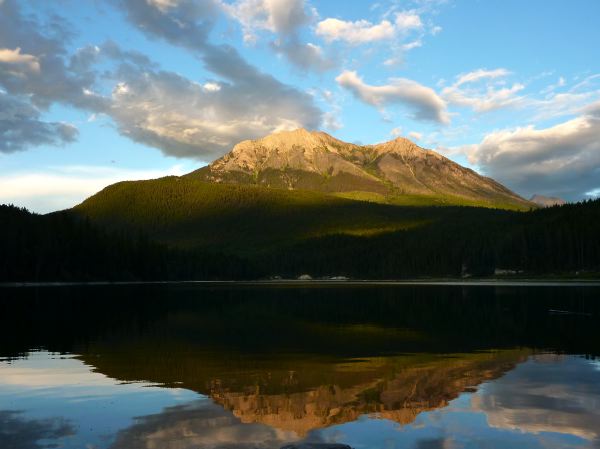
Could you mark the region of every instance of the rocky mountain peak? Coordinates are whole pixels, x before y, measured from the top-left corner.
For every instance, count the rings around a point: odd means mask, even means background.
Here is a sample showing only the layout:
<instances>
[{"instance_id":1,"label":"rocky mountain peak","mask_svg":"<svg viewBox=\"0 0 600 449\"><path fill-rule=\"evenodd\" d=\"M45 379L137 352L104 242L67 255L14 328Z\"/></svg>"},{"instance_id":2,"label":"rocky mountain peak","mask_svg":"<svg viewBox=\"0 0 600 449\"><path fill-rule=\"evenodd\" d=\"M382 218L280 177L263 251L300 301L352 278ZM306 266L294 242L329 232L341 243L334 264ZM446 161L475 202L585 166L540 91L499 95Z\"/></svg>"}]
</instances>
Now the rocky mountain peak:
<instances>
[{"instance_id":1,"label":"rocky mountain peak","mask_svg":"<svg viewBox=\"0 0 600 449\"><path fill-rule=\"evenodd\" d=\"M341 194L362 195L366 192L372 198L383 201L395 201L404 196L423 196L442 203L467 204L507 204L522 208L530 208L531 204L492 179L481 176L432 150L425 149L404 137L373 145L359 145L342 141L322 131L311 131L301 128L293 130L277 132L259 139L242 141L236 145L231 152L209 165L191 174L210 182L254 184L277 188L315 190Z\"/></svg>"}]
</instances>

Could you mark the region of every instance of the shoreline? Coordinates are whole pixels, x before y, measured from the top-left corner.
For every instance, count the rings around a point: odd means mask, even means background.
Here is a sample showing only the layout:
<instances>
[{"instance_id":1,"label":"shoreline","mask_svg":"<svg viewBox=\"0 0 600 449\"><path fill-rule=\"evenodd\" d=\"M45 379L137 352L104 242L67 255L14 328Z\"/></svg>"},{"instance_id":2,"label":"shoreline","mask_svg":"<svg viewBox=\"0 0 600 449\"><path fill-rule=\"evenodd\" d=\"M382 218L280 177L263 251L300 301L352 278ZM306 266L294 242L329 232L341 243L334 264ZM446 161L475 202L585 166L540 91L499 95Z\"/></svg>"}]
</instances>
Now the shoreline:
<instances>
[{"instance_id":1,"label":"shoreline","mask_svg":"<svg viewBox=\"0 0 600 449\"><path fill-rule=\"evenodd\" d=\"M99 281L17 282L0 282L0 288L47 287L95 286L159 285L175 285L238 286L403 286L420 286L436 285L445 286L530 286L569 286L600 287L600 279L568 279L534 278L512 279L498 278L462 279L444 278L436 279L407 279L399 280L353 279L343 280L321 279L306 280L290 279L264 280L197 280L175 281Z\"/></svg>"}]
</instances>

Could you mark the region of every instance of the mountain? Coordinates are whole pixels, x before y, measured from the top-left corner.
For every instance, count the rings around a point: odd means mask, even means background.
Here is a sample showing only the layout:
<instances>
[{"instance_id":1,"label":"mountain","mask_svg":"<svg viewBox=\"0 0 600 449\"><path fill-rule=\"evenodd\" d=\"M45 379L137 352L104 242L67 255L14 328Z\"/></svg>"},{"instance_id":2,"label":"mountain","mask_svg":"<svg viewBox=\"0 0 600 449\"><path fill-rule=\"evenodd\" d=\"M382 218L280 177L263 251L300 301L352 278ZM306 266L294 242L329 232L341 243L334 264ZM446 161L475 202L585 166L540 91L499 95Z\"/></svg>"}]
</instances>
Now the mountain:
<instances>
[{"instance_id":1,"label":"mountain","mask_svg":"<svg viewBox=\"0 0 600 449\"><path fill-rule=\"evenodd\" d=\"M207 166L193 172L187 176L213 183L251 184L291 190L309 190L325 192L348 198L407 205L443 204L466 205L512 209L529 209L533 205L497 182L460 165L431 150L423 149L404 137L387 142L373 145L358 145L341 141L323 132L298 129L293 131L278 132L257 140L247 140L236 145L231 152Z\"/></svg>"},{"instance_id":2,"label":"mountain","mask_svg":"<svg viewBox=\"0 0 600 449\"><path fill-rule=\"evenodd\" d=\"M560 198L556 197L550 197L538 194L534 194L529 201L541 207L550 207L558 205L562 205L566 204L566 201Z\"/></svg>"},{"instance_id":3,"label":"mountain","mask_svg":"<svg viewBox=\"0 0 600 449\"><path fill-rule=\"evenodd\" d=\"M461 211L456 208L405 207L346 199L315 191L273 189L262 186L204 182L189 176L179 177L171 176L153 180L120 182L107 187L71 210L72 214L84 216L96 224L115 230L141 231L156 241L183 248L212 247L218 250L240 253L279 247L308 239L332 235L370 236L415 227Z\"/></svg>"}]
</instances>

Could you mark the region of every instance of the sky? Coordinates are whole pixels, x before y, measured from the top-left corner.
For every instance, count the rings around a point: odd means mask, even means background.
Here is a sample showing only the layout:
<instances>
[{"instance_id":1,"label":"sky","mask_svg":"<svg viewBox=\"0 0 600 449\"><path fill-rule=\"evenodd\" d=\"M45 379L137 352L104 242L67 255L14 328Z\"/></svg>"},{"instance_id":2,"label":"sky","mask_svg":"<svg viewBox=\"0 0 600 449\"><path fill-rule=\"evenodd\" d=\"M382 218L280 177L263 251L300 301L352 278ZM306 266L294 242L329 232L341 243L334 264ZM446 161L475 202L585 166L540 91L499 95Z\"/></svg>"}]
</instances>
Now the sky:
<instances>
[{"instance_id":1,"label":"sky","mask_svg":"<svg viewBox=\"0 0 600 449\"><path fill-rule=\"evenodd\" d=\"M118 181L184 174L208 163L231 150L236 142L294 128L321 129L344 141L369 145L403 136L497 180L524 197L539 194L575 201L600 196L600 26L600 2L593 0L379 0L0 0L0 203L10 203L43 213L71 207L105 186Z\"/></svg>"}]
</instances>

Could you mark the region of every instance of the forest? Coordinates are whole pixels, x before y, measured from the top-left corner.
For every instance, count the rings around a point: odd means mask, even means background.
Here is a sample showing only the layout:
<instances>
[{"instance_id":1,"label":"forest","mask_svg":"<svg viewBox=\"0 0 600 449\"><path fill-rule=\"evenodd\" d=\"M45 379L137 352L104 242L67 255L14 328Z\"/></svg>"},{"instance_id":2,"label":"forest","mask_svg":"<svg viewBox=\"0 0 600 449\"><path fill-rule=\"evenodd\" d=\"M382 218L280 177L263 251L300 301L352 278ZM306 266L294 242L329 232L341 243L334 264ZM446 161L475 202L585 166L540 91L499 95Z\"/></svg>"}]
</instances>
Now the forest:
<instances>
[{"instance_id":1,"label":"forest","mask_svg":"<svg viewBox=\"0 0 600 449\"><path fill-rule=\"evenodd\" d=\"M524 212L516 212L467 207L432 207L416 208L426 220L418 220L419 226L403 226L374 233L330 232L298 238L279 238L262 247L250 245L237 252L226 246L202 245L172 245L141 228L108 226L81 214L66 211L45 215L39 215L11 205L0 205L0 282L72 281L227 280L268 279L273 277L294 278L307 273L314 278L337 276L362 279L404 279L408 278L509 276L536 277L552 276L593 277L600 273L600 199ZM243 231L245 224L236 218L230 229Z\"/></svg>"}]
</instances>

